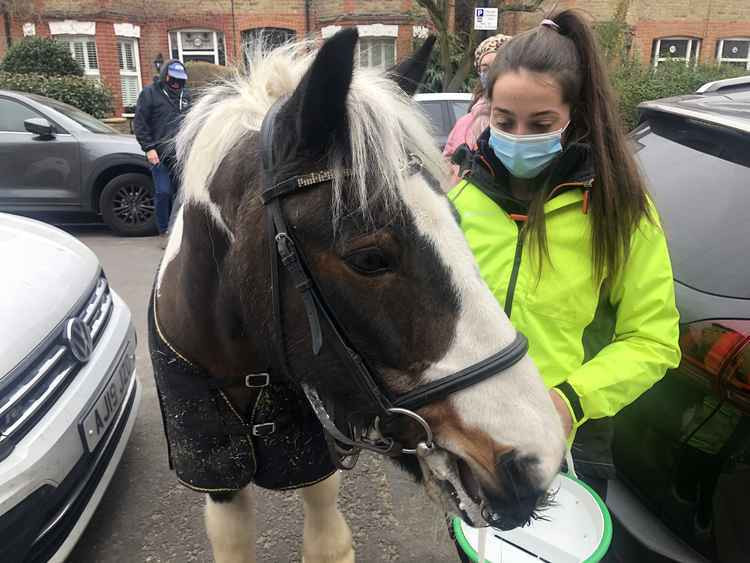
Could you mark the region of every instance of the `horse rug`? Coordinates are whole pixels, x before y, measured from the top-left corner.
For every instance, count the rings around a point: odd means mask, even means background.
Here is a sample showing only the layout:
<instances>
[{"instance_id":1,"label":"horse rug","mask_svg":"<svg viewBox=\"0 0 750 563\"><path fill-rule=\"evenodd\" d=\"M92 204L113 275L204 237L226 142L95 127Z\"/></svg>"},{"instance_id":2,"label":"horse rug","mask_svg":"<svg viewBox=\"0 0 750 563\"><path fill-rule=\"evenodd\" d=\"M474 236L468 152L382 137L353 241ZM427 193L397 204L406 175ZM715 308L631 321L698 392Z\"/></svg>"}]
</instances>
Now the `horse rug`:
<instances>
[{"instance_id":1,"label":"horse rug","mask_svg":"<svg viewBox=\"0 0 750 563\"><path fill-rule=\"evenodd\" d=\"M248 396L249 409L240 413L222 388L216 385L207 371L186 359L165 338L159 327L155 312L155 299L152 291L148 315L149 347L167 444L170 468L175 470L178 480L187 487L200 492L228 492L240 490L252 482L264 488L278 490L298 488L314 484L330 476L335 470L322 428L301 390L282 376L267 376L264 386L242 389Z\"/></svg>"}]
</instances>

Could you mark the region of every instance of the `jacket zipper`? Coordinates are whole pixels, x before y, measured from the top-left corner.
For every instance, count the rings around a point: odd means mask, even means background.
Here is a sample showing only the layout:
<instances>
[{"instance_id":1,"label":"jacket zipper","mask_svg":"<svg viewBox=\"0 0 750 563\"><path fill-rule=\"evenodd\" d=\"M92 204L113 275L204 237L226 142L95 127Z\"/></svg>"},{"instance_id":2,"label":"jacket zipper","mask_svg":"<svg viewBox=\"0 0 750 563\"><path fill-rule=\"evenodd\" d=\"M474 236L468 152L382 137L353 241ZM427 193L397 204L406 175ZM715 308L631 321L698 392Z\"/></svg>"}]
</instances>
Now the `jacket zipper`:
<instances>
[{"instance_id":1,"label":"jacket zipper","mask_svg":"<svg viewBox=\"0 0 750 563\"><path fill-rule=\"evenodd\" d=\"M514 295L521 263L523 248L523 240L522 231L527 217L511 214L510 217L515 223L518 231L514 259L505 300L504 310L507 316L510 320L511 315ZM559 188L576 187L581 187L586 190L590 189L593 183L593 177L585 182L570 182L561 184L555 187L550 193L550 198ZM588 208L588 201L585 201L584 208Z\"/></svg>"},{"instance_id":2,"label":"jacket zipper","mask_svg":"<svg viewBox=\"0 0 750 563\"><path fill-rule=\"evenodd\" d=\"M523 246L523 237L522 235L523 221L518 219L513 222L515 222L517 229L517 241L515 251L514 260L507 290L504 309L506 316L510 319L512 308L514 294L521 262Z\"/></svg>"}]
</instances>

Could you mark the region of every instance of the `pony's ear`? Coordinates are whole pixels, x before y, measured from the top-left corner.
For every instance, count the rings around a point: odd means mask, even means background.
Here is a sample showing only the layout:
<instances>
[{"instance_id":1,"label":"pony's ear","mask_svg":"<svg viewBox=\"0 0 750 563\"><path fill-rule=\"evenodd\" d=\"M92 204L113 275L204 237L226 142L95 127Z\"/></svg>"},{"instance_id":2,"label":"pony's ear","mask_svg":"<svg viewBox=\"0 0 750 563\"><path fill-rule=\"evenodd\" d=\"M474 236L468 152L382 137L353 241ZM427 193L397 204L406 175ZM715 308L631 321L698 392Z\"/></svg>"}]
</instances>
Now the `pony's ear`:
<instances>
[{"instance_id":1,"label":"pony's ear","mask_svg":"<svg viewBox=\"0 0 750 563\"><path fill-rule=\"evenodd\" d=\"M424 42L414 55L391 68L388 72L390 76L394 79L404 92L411 96L415 94L421 83L431 56L432 50L436 40L435 36L431 34Z\"/></svg>"},{"instance_id":2,"label":"pony's ear","mask_svg":"<svg viewBox=\"0 0 750 563\"><path fill-rule=\"evenodd\" d=\"M354 63L354 52L358 37L357 28L347 28L337 33L323 44L306 74L290 100L289 106L299 113L296 122L298 143L307 149L324 150L330 146L337 133L345 127L347 122L346 102L352 78Z\"/></svg>"}]
</instances>

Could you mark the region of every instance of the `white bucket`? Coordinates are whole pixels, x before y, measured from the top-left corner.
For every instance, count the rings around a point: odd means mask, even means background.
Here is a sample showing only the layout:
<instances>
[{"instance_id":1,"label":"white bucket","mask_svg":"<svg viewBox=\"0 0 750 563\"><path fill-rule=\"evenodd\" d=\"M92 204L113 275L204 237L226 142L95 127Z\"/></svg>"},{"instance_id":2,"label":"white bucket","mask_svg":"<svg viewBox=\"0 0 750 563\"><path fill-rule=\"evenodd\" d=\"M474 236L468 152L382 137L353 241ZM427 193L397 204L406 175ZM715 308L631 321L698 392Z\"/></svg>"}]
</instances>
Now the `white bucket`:
<instances>
[{"instance_id":1,"label":"white bucket","mask_svg":"<svg viewBox=\"0 0 750 563\"><path fill-rule=\"evenodd\" d=\"M559 474L550 488L557 489L553 505L544 511L545 520L535 520L528 526L508 531L486 528L485 563L525 563L545 561L552 563L594 563L600 561L609 548L612 536L611 517L603 501L588 485L569 475ZM479 562L480 531L455 517L453 527L458 544L471 561Z\"/></svg>"}]
</instances>

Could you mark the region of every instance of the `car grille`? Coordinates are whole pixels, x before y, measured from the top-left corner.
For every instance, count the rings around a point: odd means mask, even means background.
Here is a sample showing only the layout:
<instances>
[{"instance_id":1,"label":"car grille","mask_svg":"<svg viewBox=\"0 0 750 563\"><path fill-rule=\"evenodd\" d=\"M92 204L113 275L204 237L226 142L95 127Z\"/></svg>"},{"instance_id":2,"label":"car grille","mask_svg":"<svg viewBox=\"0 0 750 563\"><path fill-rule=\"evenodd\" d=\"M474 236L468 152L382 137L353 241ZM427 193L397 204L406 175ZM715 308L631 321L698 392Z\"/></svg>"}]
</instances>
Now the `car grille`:
<instances>
[{"instance_id":1,"label":"car grille","mask_svg":"<svg viewBox=\"0 0 750 563\"><path fill-rule=\"evenodd\" d=\"M106 277L102 274L82 305L52 333L26 361L9 375L6 384L0 392L0 460L5 459L15 446L44 415L74 378L83 364L77 357L81 358L80 346L73 348L66 337L66 331L71 321L76 318L81 320L91 336L90 346L94 349L111 315L112 297Z\"/></svg>"},{"instance_id":2,"label":"car grille","mask_svg":"<svg viewBox=\"0 0 750 563\"><path fill-rule=\"evenodd\" d=\"M37 489L22 501L0 517L0 561L32 563L48 562L68 537L92 499L94 492L101 482L104 473L111 462L135 405L137 381L133 381L128 396L119 411L119 417L106 432L93 452L85 452L64 479L57 486L44 485Z\"/></svg>"}]
</instances>

